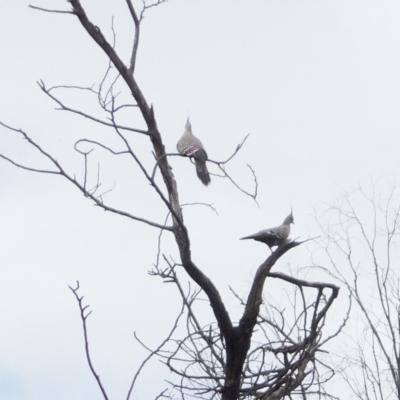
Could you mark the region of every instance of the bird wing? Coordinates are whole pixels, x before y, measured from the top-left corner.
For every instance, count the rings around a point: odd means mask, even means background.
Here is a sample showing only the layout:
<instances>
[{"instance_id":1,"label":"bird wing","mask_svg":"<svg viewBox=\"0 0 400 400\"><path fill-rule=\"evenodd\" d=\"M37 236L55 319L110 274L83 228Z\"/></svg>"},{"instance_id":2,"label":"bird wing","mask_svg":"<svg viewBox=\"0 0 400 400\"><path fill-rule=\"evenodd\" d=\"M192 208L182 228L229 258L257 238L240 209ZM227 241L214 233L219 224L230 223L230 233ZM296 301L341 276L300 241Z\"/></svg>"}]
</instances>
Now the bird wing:
<instances>
[{"instance_id":1,"label":"bird wing","mask_svg":"<svg viewBox=\"0 0 400 400\"><path fill-rule=\"evenodd\" d=\"M278 239L282 237L280 229L279 228L281 227L278 227L274 228L266 229L265 234L271 237L272 238L276 238Z\"/></svg>"},{"instance_id":2,"label":"bird wing","mask_svg":"<svg viewBox=\"0 0 400 400\"><path fill-rule=\"evenodd\" d=\"M256 239L260 238L273 239L279 239L279 236L273 227L272 229L270 229L262 230L252 235L247 236L240 239Z\"/></svg>"}]
</instances>

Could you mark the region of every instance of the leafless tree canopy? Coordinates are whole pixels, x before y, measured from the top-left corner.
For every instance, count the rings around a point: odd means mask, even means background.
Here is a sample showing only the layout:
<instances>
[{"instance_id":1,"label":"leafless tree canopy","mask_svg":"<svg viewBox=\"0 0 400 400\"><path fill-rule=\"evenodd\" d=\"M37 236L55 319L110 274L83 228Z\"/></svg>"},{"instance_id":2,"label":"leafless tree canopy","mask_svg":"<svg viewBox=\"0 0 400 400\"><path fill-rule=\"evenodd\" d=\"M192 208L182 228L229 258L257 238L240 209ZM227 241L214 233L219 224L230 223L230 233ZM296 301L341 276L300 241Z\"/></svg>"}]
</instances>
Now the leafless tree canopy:
<instances>
[{"instance_id":1,"label":"leafless tree canopy","mask_svg":"<svg viewBox=\"0 0 400 400\"><path fill-rule=\"evenodd\" d=\"M356 190L344 193L338 202L327 207L325 213L326 219L317 218L324 233L324 240L320 242L325 258L325 270L332 274L348 291L354 305L351 320L344 337L345 345L345 353L339 358L340 362L337 367L356 398L365 400L376 399L400 399L400 276L398 263L400 239L400 189L386 178L376 181L372 180L359 186ZM315 255L318 260L321 255L318 251Z\"/></svg>"},{"instance_id":2,"label":"leafless tree canopy","mask_svg":"<svg viewBox=\"0 0 400 400\"><path fill-rule=\"evenodd\" d=\"M22 164L4 153L0 157L20 168L39 173L59 175L70 182L90 201L105 210L148 225L160 231L160 242L164 235L173 235L179 250L179 263L160 253L151 274L175 285L182 298L182 310L172 324L170 333L157 349L149 349L149 355L134 376L127 395L129 399L140 372L150 358L157 357L179 378L157 397L201 398L242 399L281 399L295 396L304 399L314 395L318 398L328 396L322 384L334 373L320 358L323 345L332 337L325 337L323 331L328 311L338 294L339 288L331 284L301 280L287 275L271 272L271 268L287 252L303 243L299 241L287 241L262 262L257 271L247 297L243 299L235 293L238 302L243 308L243 314L237 322L232 321L216 287L192 258L190 237L184 218L176 182L170 164L170 158L179 155L166 152L154 109L147 101L135 77L135 71L143 18L148 10L165 2L160 0L150 4L144 1L141 10L137 9L130 0L126 0L127 10L130 14L134 28L131 54L126 58L116 52L114 44L108 41L99 27L93 24L79 0L70 0L71 9L65 10L52 10L31 6L40 11L66 14L65 18L76 18L87 33L102 50L109 64L103 80L96 87L58 86L47 87L43 81L38 82L40 89L56 104L58 109L77 115L109 128L118 140L118 146L83 137L75 143L74 150L82 156L83 174L77 176L34 140L25 130L9 126L6 122L0 122L10 133L20 135L49 162L50 168L44 169ZM94 147L118 157L127 157L138 167L165 211L166 219L161 221L113 207L106 202L102 191L100 169L93 174L87 165ZM284 282L293 292L291 312L281 305L263 304L264 285L267 278ZM63 101L59 94L64 90L84 91L96 97L101 111L100 116L90 114ZM82 297L78 283L70 288L79 304L83 327L87 360L104 398L108 399L106 389L102 383L91 360L87 322L90 312ZM221 178L229 179L238 190L256 201L258 184L254 170L249 166L254 186L252 190L242 188L228 172L227 165L244 144L245 138L225 161L209 160L221 170ZM133 134L145 136L151 142L154 162L150 169L143 161L143 154L138 153L132 145L129 137ZM196 316L197 303L205 300L211 305L215 322L202 323ZM120 114L129 112L142 115L143 126L129 126L120 122ZM117 84L135 100L132 104L124 102L116 88ZM177 327L180 320L186 320L186 335L178 335ZM189 289L180 282L188 276L192 280ZM146 348L146 343L137 336L137 340ZM177 270L185 270L185 278Z\"/></svg>"}]
</instances>

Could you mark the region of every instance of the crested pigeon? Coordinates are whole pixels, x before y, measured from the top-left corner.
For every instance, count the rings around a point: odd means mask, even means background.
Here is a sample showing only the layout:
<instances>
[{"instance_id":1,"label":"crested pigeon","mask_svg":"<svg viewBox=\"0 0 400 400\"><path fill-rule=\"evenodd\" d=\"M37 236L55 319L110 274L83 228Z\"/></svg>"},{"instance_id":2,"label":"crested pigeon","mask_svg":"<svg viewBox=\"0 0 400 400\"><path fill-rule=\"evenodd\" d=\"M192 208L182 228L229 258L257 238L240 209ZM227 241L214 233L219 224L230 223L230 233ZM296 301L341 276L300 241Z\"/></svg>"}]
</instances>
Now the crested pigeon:
<instances>
[{"instance_id":1,"label":"crested pigeon","mask_svg":"<svg viewBox=\"0 0 400 400\"><path fill-rule=\"evenodd\" d=\"M241 238L241 240L249 239L253 239L260 242L264 243L268 245L270 249L275 246L280 246L285 243L290 233L290 224L294 223L293 214L292 211L285 219L281 225L273 228L262 230L252 235Z\"/></svg>"},{"instance_id":2,"label":"crested pigeon","mask_svg":"<svg viewBox=\"0 0 400 400\"><path fill-rule=\"evenodd\" d=\"M197 175L204 185L208 185L210 182L210 176L206 165L206 161L208 157L203 145L199 139L193 135L192 131L191 124L188 117L188 119L185 126L185 130L182 136L179 140L177 144L177 148L178 152L182 155L188 156L194 159L196 167Z\"/></svg>"}]
</instances>

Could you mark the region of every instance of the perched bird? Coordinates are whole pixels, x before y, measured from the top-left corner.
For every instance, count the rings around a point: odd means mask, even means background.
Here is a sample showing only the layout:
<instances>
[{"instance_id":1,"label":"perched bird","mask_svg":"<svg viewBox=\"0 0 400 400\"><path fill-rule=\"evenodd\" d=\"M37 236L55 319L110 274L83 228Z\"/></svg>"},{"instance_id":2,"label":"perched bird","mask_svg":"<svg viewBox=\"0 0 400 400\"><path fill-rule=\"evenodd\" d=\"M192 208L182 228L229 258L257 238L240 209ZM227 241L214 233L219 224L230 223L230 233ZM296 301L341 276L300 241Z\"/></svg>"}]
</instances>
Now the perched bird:
<instances>
[{"instance_id":1,"label":"perched bird","mask_svg":"<svg viewBox=\"0 0 400 400\"><path fill-rule=\"evenodd\" d=\"M259 232L252 235L241 238L241 240L249 239L253 239L257 241L262 242L268 245L270 249L275 246L280 246L285 243L290 233L290 224L294 223L293 214L291 210L291 213L288 215L280 226L259 231Z\"/></svg>"},{"instance_id":2,"label":"perched bird","mask_svg":"<svg viewBox=\"0 0 400 400\"><path fill-rule=\"evenodd\" d=\"M179 140L177 144L177 149L179 153L183 155L188 156L194 159L196 167L197 175L204 185L208 185L211 181L209 173L207 169L206 162L208 157L203 145L199 139L193 135L192 131L191 124L188 117L188 119L185 126L185 130L182 136Z\"/></svg>"}]
</instances>

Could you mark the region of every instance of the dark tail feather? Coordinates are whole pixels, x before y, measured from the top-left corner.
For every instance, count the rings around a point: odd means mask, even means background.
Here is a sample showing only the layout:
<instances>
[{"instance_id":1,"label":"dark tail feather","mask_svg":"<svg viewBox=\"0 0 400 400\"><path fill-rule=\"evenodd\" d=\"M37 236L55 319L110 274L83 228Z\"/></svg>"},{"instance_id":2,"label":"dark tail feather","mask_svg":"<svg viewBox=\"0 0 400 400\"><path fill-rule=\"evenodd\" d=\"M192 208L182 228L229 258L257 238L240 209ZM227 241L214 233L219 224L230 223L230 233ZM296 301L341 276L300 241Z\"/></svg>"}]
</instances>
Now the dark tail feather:
<instances>
[{"instance_id":1,"label":"dark tail feather","mask_svg":"<svg viewBox=\"0 0 400 400\"><path fill-rule=\"evenodd\" d=\"M254 235L249 235L251 236L248 236L240 238L240 240L254 239Z\"/></svg>"},{"instance_id":2,"label":"dark tail feather","mask_svg":"<svg viewBox=\"0 0 400 400\"><path fill-rule=\"evenodd\" d=\"M207 186L211 181L209 173L207 169L206 163L203 161L202 161L195 159L195 160L197 175L202 182L203 184Z\"/></svg>"}]
</instances>

